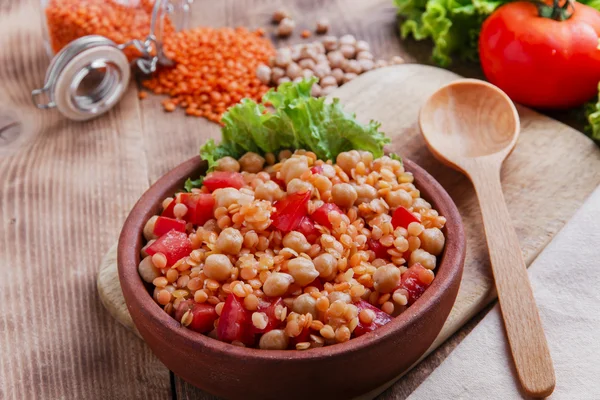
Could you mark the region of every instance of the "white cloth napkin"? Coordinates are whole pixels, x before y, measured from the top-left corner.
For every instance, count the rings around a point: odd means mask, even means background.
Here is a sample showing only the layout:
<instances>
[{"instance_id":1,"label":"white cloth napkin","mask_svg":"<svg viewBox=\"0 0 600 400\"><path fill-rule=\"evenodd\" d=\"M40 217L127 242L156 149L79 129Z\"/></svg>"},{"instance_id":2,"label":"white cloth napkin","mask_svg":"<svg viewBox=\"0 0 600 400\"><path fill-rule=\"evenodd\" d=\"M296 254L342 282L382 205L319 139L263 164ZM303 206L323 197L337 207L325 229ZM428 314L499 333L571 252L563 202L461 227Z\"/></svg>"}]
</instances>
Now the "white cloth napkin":
<instances>
[{"instance_id":1,"label":"white cloth napkin","mask_svg":"<svg viewBox=\"0 0 600 400\"><path fill-rule=\"evenodd\" d=\"M543 251L529 268L530 278L549 344L556 374L556 388L550 399L587 400L600 400L600 186L586 201L582 207ZM432 399L516 399L524 397L519 388L498 305L497 304L435 371L409 396L409 400Z\"/></svg>"}]
</instances>

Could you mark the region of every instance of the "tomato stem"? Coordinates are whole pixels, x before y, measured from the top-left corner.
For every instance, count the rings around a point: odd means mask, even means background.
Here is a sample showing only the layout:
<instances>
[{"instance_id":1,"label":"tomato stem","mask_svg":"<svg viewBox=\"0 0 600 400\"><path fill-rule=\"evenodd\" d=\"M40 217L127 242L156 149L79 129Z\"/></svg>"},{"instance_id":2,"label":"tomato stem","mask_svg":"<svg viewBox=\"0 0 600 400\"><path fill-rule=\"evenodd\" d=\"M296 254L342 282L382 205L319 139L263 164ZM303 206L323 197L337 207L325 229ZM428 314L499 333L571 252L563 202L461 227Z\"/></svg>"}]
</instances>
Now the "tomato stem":
<instances>
[{"instance_id":1,"label":"tomato stem","mask_svg":"<svg viewBox=\"0 0 600 400\"><path fill-rule=\"evenodd\" d=\"M549 18L558 21L563 21L569 19L572 15L574 11L574 0L565 0L561 6L561 0L553 0L552 6L543 1L539 0L534 1L538 9L539 16L545 18Z\"/></svg>"}]
</instances>

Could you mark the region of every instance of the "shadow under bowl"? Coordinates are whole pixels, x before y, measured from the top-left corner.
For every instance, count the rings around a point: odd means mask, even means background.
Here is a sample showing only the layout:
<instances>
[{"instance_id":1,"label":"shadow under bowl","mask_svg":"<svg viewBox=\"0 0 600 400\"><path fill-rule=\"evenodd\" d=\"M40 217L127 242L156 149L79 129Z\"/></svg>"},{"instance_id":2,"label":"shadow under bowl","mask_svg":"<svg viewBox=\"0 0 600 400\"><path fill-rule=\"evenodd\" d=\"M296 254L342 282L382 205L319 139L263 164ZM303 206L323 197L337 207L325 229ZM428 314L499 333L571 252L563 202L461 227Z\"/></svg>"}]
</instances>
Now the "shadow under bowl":
<instances>
[{"instance_id":1,"label":"shadow under bowl","mask_svg":"<svg viewBox=\"0 0 600 400\"><path fill-rule=\"evenodd\" d=\"M207 164L197 156L179 165L161 178L149 188L135 205L124 224L118 243L118 268L120 282L128 309L139 332L155 354L171 371L197 387L221 397L233 399L349 399L379 387L410 368L427 350L436 338L451 310L457 295L462 275L466 248L462 222L456 206L445 190L432 176L409 160L403 160L406 170L414 173L415 183L421 194L447 221L444 231L446 242L444 251L439 260L434 281L421 297L404 312L388 324L372 332L344 343L304 351L288 350L264 350L234 346L184 328L155 303L137 272L143 240L142 231L147 220L161 211L162 200L180 190L187 178L199 176L206 171Z\"/></svg>"}]
</instances>

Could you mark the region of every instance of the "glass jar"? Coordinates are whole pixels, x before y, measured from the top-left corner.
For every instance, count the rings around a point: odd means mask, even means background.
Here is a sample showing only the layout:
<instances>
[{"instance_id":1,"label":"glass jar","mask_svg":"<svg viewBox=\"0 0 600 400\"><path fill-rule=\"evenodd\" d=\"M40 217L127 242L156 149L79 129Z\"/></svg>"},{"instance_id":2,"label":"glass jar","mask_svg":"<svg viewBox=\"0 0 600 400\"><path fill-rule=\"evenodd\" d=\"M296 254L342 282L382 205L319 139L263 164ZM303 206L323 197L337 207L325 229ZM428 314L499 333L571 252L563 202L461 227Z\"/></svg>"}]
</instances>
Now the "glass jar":
<instances>
[{"instance_id":1,"label":"glass jar","mask_svg":"<svg viewBox=\"0 0 600 400\"><path fill-rule=\"evenodd\" d=\"M130 63L134 63L144 74L153 72L158 64L170 65L170 60L162 53L162 43L165 36L186 28L188 22L191 0L41 0L44 12L43 27L46 48L52 60L47 72L44 87L31 92L35 106L43 109L56 107L64 115L73 120L87 120L108 111L119 101L128 85L130 77Z\"/></svg>"}]
</instances>

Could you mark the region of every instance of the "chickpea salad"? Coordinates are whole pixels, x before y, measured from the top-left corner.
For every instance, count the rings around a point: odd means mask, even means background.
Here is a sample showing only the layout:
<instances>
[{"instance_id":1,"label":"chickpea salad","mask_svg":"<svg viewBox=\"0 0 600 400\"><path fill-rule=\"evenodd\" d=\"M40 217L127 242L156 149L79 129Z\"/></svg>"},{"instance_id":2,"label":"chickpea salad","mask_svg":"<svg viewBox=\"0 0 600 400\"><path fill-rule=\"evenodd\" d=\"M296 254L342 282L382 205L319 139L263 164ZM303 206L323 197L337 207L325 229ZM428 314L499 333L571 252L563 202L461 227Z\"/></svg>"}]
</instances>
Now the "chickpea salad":
<instances>
[{"instance_id":1,"label":"chickpea salad","mask_svg":"<svg viewBox=\"0 0 600 400\"><path fill-rule=\"evenodd\" d=\"M223 139L219 147L210 141L201 150L202 157L209 162L209 171L205 177L186 183L186 190L164 199L161 214L150 218L143 229L146 245L142 248L138 274L151 286L153 299L183 327L235 345L265 349L289 349L304 350L348 341L385 325L415 302L434 280L437 259L444 249L445 239L442 229L447 221L420 196L411 176L397 157L383 155L383 145L389 141L378 130L378 124L360 125L351 114L344 113L338 103L309 97L312 81L281 85L278 90L267 93L262 102L272 104L274 111L264 111L264 105L248 101L233 107L224 117ZM331 146L320 146L318 135L301 136L302 129L295 129L287 139L283 124L293 124L299 110L306 109L315 129ZM323 121L336 120L335 137L327 138L329 122L318 123L317 115ZM261 129L275 137L263 143L256 140ZM236 115L244 115L246 125L235 122ZM290 139L299 146L289 146Z\"/></svg>"}]
</instances>

